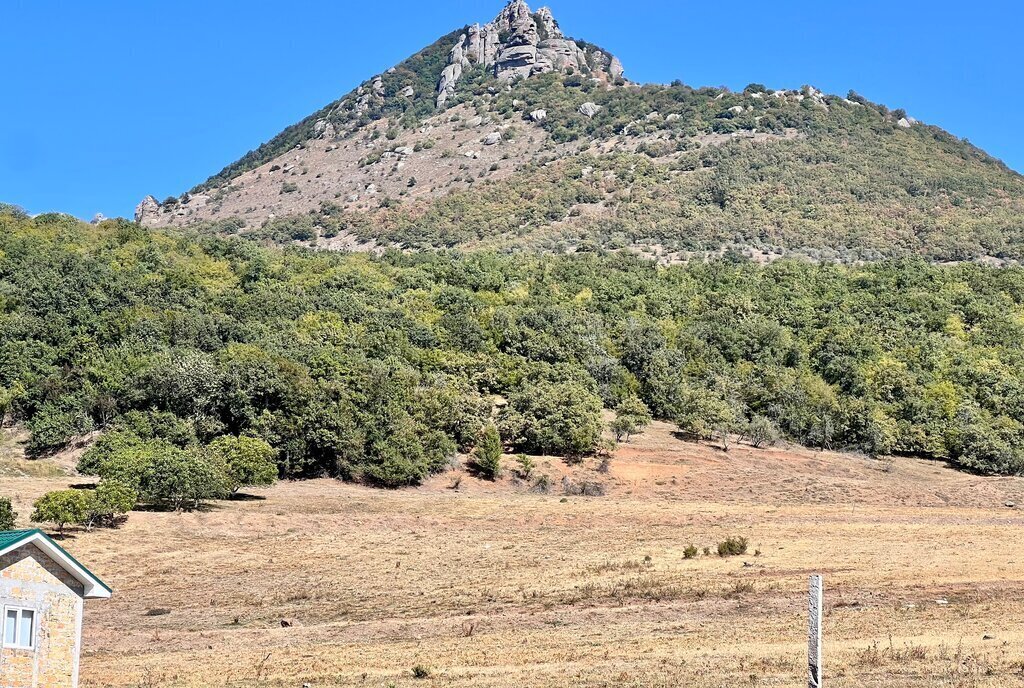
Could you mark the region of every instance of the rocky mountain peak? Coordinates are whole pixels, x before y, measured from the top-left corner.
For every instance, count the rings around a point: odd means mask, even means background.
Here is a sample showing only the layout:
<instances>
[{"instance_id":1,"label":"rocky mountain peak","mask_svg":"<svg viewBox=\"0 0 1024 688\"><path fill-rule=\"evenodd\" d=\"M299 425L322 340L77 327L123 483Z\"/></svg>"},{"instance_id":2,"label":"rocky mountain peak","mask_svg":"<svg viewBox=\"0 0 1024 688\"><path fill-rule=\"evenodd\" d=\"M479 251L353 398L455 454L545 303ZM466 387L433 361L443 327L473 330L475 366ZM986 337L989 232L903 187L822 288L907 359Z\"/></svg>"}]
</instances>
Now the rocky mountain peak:
<instances>
[{"instance_id":1,"label":"rocky mountain peak","mask_svg":"<svg viewBox=\"0 0 1024 688\"><path fill-rule=\"evenodd\" d=\"M542 73L554 72L582 75L603 83L614 83L622 81L624 70L618 59L586 44L582 44L565 37L549 8L545 7L534 13L524 0L512 0L491 23L483 25L475 24L462 34L450 52L448 62L439 79L437 89L437 106L442 107L455 94L457 85L465 70L478 66L490 71L500 80L509 81Z\"/></svg>"}]
</instances>

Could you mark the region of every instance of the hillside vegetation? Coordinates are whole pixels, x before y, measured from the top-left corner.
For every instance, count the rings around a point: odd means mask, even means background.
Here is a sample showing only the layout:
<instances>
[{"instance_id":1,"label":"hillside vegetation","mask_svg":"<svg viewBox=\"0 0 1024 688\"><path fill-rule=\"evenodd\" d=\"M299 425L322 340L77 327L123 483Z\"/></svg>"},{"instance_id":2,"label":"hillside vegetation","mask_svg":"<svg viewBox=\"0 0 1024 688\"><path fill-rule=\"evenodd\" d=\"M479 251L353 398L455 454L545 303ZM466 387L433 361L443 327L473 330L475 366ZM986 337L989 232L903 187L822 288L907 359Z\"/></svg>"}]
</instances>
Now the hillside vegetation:
<instances>
[{"instance_id":1,"label":"hillside vegetation","mask_svg":"<svg viewBox=\"0 0 1024 688\"><path fill-rule=\"evenodd\" d=\"M406 248L531 249L565 253L582 248L634 249L673 262L732 248L763 260L793 253L822 261L847 262L914 255L941 262L986 258L1018 262L1024 255L1024 178L970 143L850 92L846 97L826 95L809 86L783 91L752 83L741 93L682 85L607 85L578 74L553 72L502 83L482 67L467 68L454 95L436 111L433 88L457 31L283 132L179 199L171 199L144 223L205 226L208 231L331 245L330 239L343 233L366 243ZM482 141L498 133L502 140L486 147ZM345 151L362 151L357 164Z\"/></svg>"},{"instance_id":2,"label":"hillside vegetation","mask_svg":"<svg viewBox=\"0 0 1024 688\"><path fill-rule=\"evenodd\" d=\"M224 436L250 435L268 442L284 476L334 475L389 486L417 483L472 445L493 414L506 446L517 451L579 457L599 445L601 409L642 404L696 438L742 436L761 444L781 435L808 446L948 458L965 469L1014 474L1024 469L1024 350L1024 270L962 265L943 268L913 259L848 268L786 261L763 267L737 258L670 268L622 255L593 253L565 256L390 252L380 257L263 248L252 242L147 230L122 220L91 226L62 215L26 216L8 206L0 217L0 411L31 429L30 451L44 455L91 429L111 429L188 448L205 446Z\"/></svg>"}]
</instances>

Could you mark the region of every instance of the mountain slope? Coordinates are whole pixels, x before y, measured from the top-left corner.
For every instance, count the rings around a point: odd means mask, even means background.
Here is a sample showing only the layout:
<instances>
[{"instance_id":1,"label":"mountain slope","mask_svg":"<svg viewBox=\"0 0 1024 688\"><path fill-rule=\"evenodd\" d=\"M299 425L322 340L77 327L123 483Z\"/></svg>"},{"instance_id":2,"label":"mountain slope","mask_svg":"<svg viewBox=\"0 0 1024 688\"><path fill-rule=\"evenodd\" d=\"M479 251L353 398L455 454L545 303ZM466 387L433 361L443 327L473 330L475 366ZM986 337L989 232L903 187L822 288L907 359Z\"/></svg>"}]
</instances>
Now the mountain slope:
<instances>
[{"instance_id":1,"label":"mountain slope","mask_svg":"<svg viewBox=\"0 0 1024 688\"><path fill-rule=\"evenodd\" d=\"M490 24L458 30L282 133L181 198L158 204L152 197L141 203L136 218L147 225L190 225L333 248L412 247L513 248L570 251L598 248L635 250L669 262L734 249L763 260L794 252L823 260L860 260L908 254L939 260L1024 258L1024 179L969 143L852 94L843 99L808 88L780 91L753 84L740 93L675 84L638 86L625 81L621 64L606 51L565 37L548 9L535 12L515 0Z\"/></svg>"}]
</instances>

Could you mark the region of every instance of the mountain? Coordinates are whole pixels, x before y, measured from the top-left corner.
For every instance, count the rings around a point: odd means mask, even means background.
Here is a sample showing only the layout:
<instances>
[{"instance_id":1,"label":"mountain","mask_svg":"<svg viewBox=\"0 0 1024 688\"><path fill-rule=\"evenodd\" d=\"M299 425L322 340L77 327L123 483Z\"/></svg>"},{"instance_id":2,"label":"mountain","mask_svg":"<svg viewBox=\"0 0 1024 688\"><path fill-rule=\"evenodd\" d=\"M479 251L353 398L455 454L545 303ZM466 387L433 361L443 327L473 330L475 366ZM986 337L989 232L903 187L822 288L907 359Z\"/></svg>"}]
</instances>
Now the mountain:
<instances>
[{"instance_id":1,"label":"mountain","mask_svg":"<svg viewBox=\"0 0 1024 688\"><path fill-rule=\"evenodd\" d=\"M147 226L194 226L204 231L339 249L373 250L383 248L531 249L548 251L627 250L671 263L732 251L763 261L794 254L825 261L859 261L911 254L942 262L982 259L999 264L1024 259L1024 178L966 141L850 92L846 97L827 95L812 87L781 91L753 83L738 94L725 89L631 83L613 53L565 34L547 7L533 12L523 0L513 0L490 23L460 28L274 137L181 197L140 202L135 219Z\"/></svg>"}]
</instances>

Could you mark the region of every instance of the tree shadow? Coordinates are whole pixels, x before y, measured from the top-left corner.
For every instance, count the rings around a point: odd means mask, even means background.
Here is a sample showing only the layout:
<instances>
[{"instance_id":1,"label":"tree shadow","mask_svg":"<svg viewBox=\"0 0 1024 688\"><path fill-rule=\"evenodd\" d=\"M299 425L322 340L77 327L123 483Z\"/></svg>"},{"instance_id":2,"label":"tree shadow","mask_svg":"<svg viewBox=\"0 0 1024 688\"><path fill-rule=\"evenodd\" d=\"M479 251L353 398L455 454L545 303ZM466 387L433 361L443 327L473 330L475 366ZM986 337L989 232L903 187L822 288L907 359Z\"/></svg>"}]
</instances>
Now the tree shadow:
<instances>
[{"instance_id":1,"label":"tree shadow","mask_svg":"<svg viewBox=\"0 0 1024 688\"><path fill-rule=\"evenodd\" d=\"M266 496L238 492L228 497L225 501L232 502L247 502L266 501Z\"/></svg>"}]
</instances>

